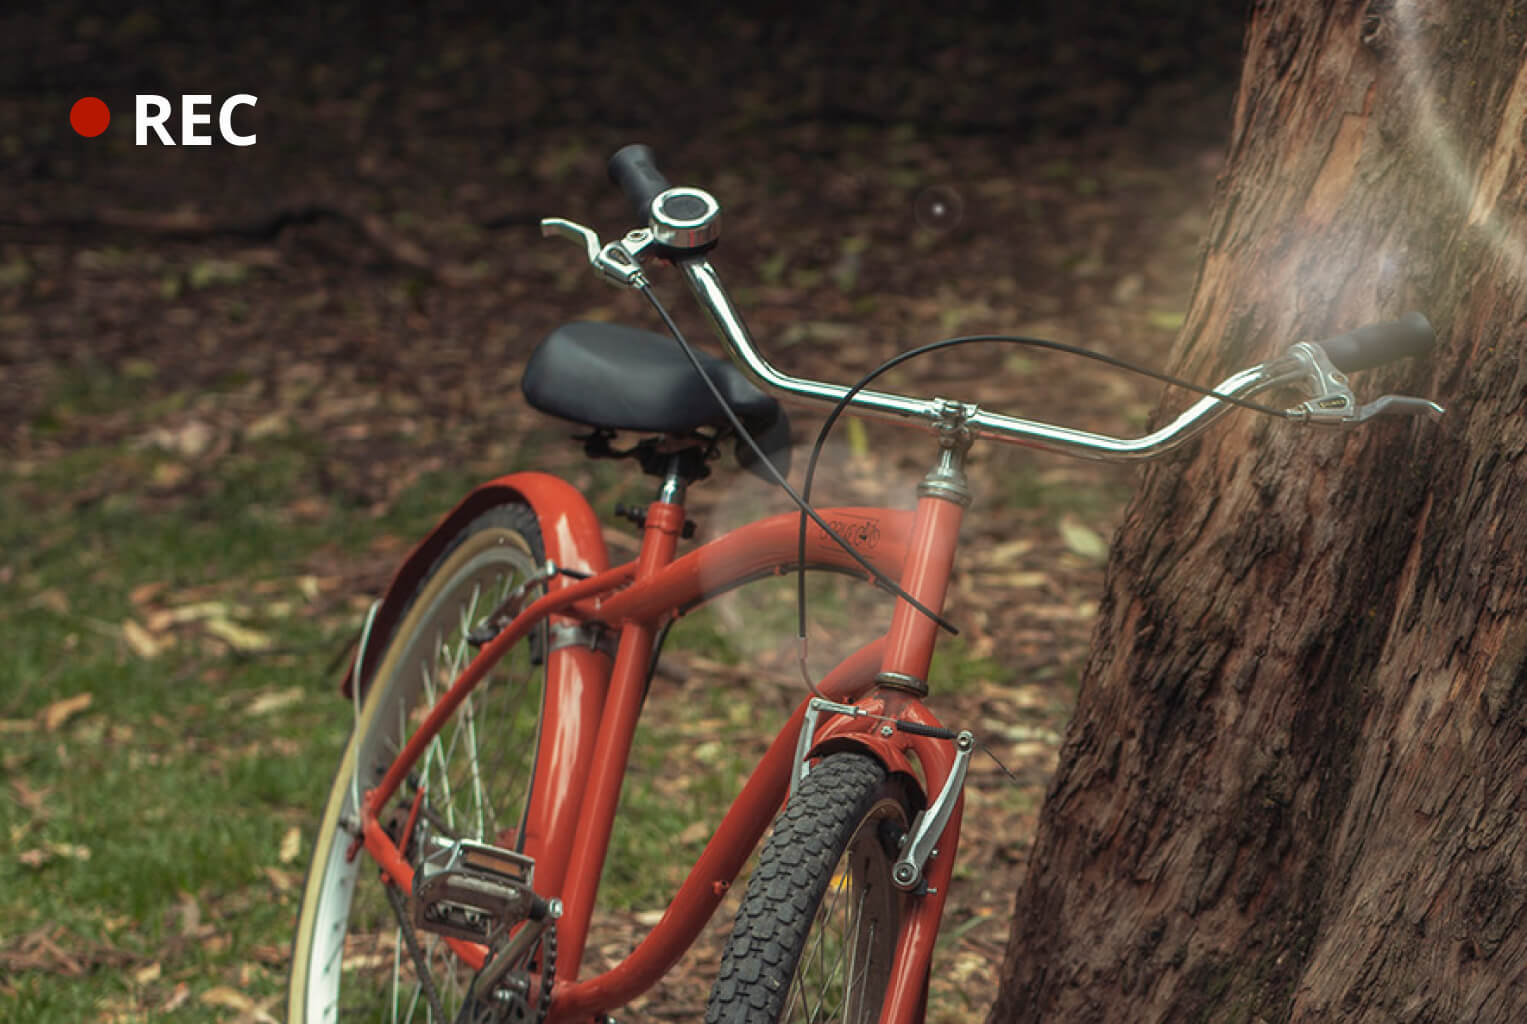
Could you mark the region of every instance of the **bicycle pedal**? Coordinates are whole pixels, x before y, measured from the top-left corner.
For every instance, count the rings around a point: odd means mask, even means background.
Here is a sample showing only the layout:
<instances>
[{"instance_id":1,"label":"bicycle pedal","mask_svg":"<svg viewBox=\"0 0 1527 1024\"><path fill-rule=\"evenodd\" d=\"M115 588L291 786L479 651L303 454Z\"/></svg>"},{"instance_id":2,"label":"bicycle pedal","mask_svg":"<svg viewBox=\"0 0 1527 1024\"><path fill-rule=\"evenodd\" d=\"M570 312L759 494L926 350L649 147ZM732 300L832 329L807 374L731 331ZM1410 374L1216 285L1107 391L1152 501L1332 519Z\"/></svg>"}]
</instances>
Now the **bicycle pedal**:
<instances>
[{"instance_id":1,"label":"bicycle pedal","mask_svg":"<svg viewBox=\"0 0 1527 1024\"><path fill-rule=\"evenodd\" d=\"M489 943L519 922L544 913L545 903L532 891L533 859L516 852L470 840L456 840L425 858L414 875L414 924L420 930L469 941Z\"/></svg>"}]
</instances>

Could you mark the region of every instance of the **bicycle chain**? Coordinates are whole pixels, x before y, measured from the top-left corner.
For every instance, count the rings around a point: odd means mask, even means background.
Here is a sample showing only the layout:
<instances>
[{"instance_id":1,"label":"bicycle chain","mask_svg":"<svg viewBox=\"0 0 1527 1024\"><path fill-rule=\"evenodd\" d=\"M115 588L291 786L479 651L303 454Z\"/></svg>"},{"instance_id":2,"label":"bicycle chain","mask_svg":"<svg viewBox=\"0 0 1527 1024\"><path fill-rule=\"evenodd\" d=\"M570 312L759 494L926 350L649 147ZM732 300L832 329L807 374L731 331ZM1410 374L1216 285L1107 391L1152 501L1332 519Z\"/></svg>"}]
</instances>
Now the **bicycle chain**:
<instances>
[{"instance_id":1,"label":"bicycle chain","mask_svg":"<svg viewBox=\"0 0 1527 1024\"><path fill-rule=\"evenodd\" d=\"M398 887L384 880L383 886L420 980L420 985L437 1020L443 1021L447 1019L439 994L428 968L427 958L419 944L416 931L409 916L405 899ZM542 962L540 995L533 1024L543 1024L548 1017L557 961L556 923L554 919L547 926L546 932L541 940Z\"/></svg>"},{"instance_id":2,"label":"bicycle chain","mask_svg":"<svg viewBox=\"0 0 1527 1024\"><path fill-rule=\"evenodd\" d=\"M436 1019L443 1022L447 1019L440 997L428 968L427 959L419 945L416 933L408 912L405 899L398 887L385 879L383 886L391 905L420 980L420 985L424 992Z\"/></svg>"},{"instance_id":3,"label":"bicycle chain","mask_svg":"<svg viewBox=\"0 0 1527 1024\"><path fill-rule=\"evenodd\" d=\"M540 941L542 961L541 982L539 997L533 1016L527 994L511 996L502 1002L491 992L483 996L477 995L474 982L457 1024L543 1024L548 1018L551 994L554 983L557 953L554 921L549 923ZM529 962L527 958L526 967L528 973Z\"/></svg>"},{"instance_id":4,"label":"bicycle chain","mask_svg":"<svg viewBox=\"0 0 1527 1024\"><path fill-rule=\"evenodd\" d=\"M549 1012L551 996L555 975L557 955L556 920L548 924L546 932L541 941L542 951L541 991L535 1024L544 1024Z\"/></svg>"}]
</instances>

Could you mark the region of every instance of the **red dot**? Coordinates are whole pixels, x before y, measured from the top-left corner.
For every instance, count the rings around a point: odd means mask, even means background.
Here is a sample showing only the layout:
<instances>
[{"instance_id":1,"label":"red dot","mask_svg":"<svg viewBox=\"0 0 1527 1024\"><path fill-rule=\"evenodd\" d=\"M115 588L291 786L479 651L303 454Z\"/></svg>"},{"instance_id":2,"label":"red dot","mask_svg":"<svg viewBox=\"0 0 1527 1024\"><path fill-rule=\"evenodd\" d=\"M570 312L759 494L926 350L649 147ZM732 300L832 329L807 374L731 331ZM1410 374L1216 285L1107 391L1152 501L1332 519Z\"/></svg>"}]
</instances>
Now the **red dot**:
<instances>
[{"instance_id":1,"label":"red dot","mask_svg":"<svg viewBox=\"0 0 1527 1024\"><path fill-rule=\"evenodd\" d=\"M70 124L79 135L89 138L97 137L106 130L110 122L110 112L105 102L98 98L88 96L75 101L70 111Z\"/></svg>"}]
</instances>

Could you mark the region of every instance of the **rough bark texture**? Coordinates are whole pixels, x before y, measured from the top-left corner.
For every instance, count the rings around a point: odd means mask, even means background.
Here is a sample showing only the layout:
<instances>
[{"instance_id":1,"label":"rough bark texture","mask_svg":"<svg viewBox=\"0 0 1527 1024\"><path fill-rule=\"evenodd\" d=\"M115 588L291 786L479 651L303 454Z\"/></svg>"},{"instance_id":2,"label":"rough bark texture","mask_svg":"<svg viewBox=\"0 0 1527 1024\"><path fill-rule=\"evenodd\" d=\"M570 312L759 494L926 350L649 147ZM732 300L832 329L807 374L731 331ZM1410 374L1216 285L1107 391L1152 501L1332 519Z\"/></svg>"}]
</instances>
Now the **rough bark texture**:
<instances>
[{"instance_id":1,"label":"rough bark texture","mask_svg":"<svg viewBox=\"0 0 1527 1024\"><path fill-rule=\"evenodd\" d=\"M1233 424L1148 473L1117 537L1091 659L1022 888L994 1021L1527 1021L1527 847L1522 819L1527 781L1527 237L1527 6L1493 0L1427 3L1293 0L1253 4L1229 158L1193 306L1173 360L1176 372L1207 380L1307 339L1420 308L1441 336L1433 358L1358 375L1359 398L1393 390L1433 397L1449 408L1443 422L1381 421L1353 433L1325 433L1238 413Z\"/></svg>"}]
</instances>

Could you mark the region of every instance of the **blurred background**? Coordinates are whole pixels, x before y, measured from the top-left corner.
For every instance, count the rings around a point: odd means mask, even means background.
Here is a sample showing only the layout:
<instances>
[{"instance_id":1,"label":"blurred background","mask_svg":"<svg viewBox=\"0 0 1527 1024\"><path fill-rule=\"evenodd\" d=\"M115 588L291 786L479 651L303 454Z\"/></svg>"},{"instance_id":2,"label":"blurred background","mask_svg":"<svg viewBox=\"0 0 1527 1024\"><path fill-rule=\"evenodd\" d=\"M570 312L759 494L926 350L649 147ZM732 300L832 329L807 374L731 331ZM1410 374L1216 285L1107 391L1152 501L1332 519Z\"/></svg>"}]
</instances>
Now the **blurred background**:
<instances>
[{"instance_id":1,"label":"blurred background","mask_svg":"<svg viewBox=\"0 0 1527 1024\"><path fill-rule=\"evenodd\" d=\"M559 472L585 489L599 511L648 497L651 484L625 465L586 462L561 425L526 408L517 381L534 343L566 319L617 319L656 330L643 301L595 281L575 247L539 238L538 218L565 215L613 236L633 225L604 163L622 143L648 142L671 180L711 189L726 211L717 263L765 352L787 371L847 382L903 348L955 334L999 331L1053 337L1160 367L1186 310L1230 119L1245 5L1125 0L1111 5L771 4L767 12L588 2L488 13L476 4L338 4L289 15L260 4L60 5L0 15L0 748L0 1007L26 1020L280 1019L287 938L316 817L350 719L335 687L347 642L403 552L477 480L526 467ZM1112 530L1133 483L1131 472L985 446L975 452L976 496L950 610L963 635L946 646L934 694L944 719L982 731L1017 778L978 764L931 1017L965 1021L985 1012L1039 801L1073 700ZM614 962L650 925L708 829L765 740L755 732L799 699L790 586L733 595L683 624L649 703L587 969ZM891 385L1099 431L1138 433L1161 397L1158 387L1091 364L1009 348L966 347L899 371ZM818 500L906 506L931 453L921 434L849 423L836 432ZM880 598L828 580L813 587L816 671L871 633ZM136 94L212 96L212 146L134 145ZM724 459L691 502L703 539L786 503ZM703 1001L724 923L627 1020L691 1019ZM85 95L105 100L113 120L95 139L70 128L70 105ZM233 116L253 147L216 139L216 105L235 92L259 97ZM694 341L708 338L676 279L655 279ZM634 533L611 521L612 555L634 549ZM797 414L797 438L809 442L820 419Z\"/></svg>"}]
</instances>

